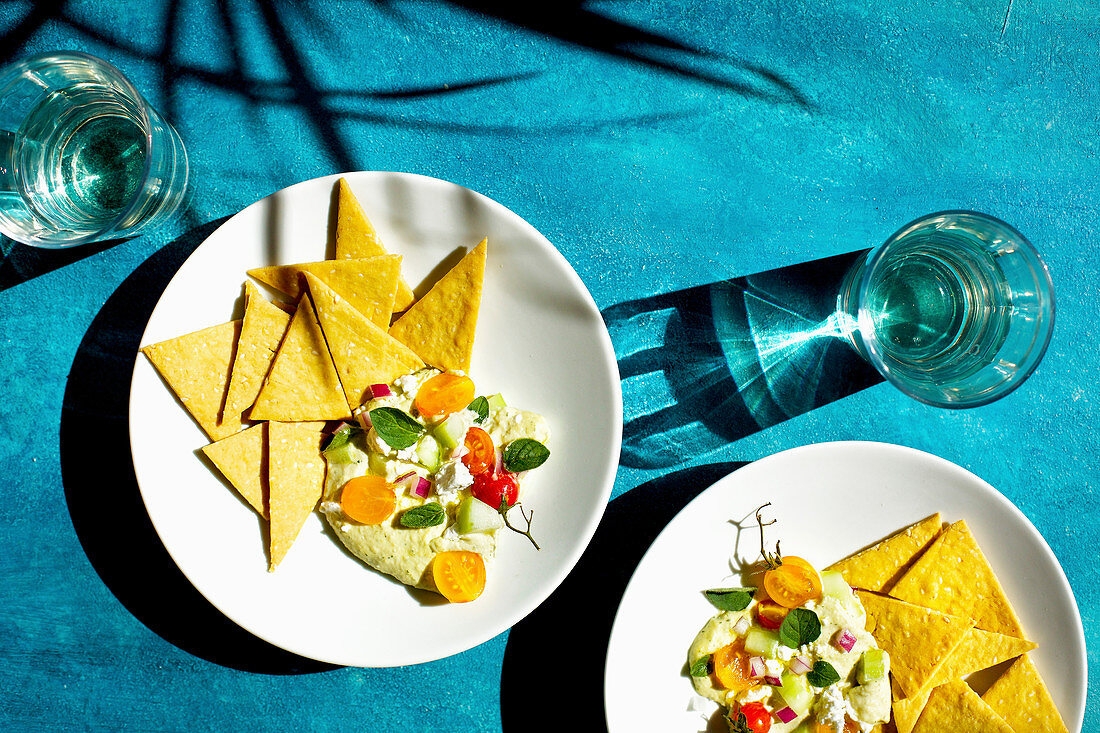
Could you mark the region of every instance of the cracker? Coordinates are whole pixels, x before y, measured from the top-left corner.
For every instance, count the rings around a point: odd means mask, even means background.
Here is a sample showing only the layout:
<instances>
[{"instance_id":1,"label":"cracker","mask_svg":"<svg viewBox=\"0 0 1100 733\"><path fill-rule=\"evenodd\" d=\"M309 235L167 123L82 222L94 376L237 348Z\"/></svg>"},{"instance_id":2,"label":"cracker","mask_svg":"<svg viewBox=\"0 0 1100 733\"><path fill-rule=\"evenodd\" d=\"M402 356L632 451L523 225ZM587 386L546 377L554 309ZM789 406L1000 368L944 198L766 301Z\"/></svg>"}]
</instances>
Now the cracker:
<instances>
[{"instance_id":1,"label":"cracker","mask_svg":"<svg viewBox=\"0 0 1100 733\"><path fill-rule=\"evenodd\" d=\"M942 525L941 515L936 513L853 555L830 566L825 570L841 572L848 584L854 587L879 592L887 592L919 554L923 552L940 532Z\"/></svg>"},{"instance_id":2,"label":"cracker","mask_svg":"<svg viewBox=\"0 0 1100 733\"><path fill-rule=\"evenodd\" d=\"M1024 637L1020 622L1010 606L1002 588L964 521L959 521L949 526L903 576L889 592L895 598L926 606L948 614L973 618L978 628L1020 638Z\"/></svg>"},{"instance_id":3,"label":"cracker","mask_svg":"<svg viewBox=\"0 0 1100 733\"><path fill-rule=\"evenodd\" d=\"M934 688L924 709L912 733L940 733L962 731L969 733L1012 733L1012 728L963 681L957 679Z\"/></svg>"},{"instance_id":4,"label":"cracker","mask_svg":"<svg viewBox=\"0 0 1100 733\"><path fill-rule=\"evenodd\" d=\"M384 255L363 259L332 260L248 269L248 275L295 299L299 298L304 288L302 273L311 273L346 299L356 308L381 328L389 327L399 280L401 257L396 255Z\"/></svg>"},{"instance_id":5,"label":"cracker","mask_svg":"<svg viewBox=\"0 0 1100 733\"><path fill-rule=\"evenodd\" d=\"M888 597L863 591L856 592L867 613L866 630L872 634L879 646L889 654L892 677L906 697L916 696L931 682L934 675L966 635L972 624L968 618L953 616Z\"/></svg>"},{"instance_id":6,"label":"cracker","mask_svg":"<svg viewBox=\"0 0 1100 733\"><path fill-rule=\"evenodd\" d=\"M290 317L284 310L267 300L251 282L246 281L244 285L246 302L243 323L233 364L223 411L232 414L241 414L255 402L279 344L289 325Z\"/></svg>"},{"instance_id":7,"label":"cracker","mask_svg":"<svg viewBox=\"0 0 1100 733\"><path fill-rule=\"evenodd\" d=\"M428 364L443 370L469 370L483 285L487 245L487 240L483 240L444 276L390 328L390 334L413 350Z\"/></svg>"},{"instance_id":8,"label":"cracker","mask_svg":"<svg viewBox=\"0 0 1100 733\"><path fill-rule=\"evenodd\" d=\"M270 528L269 541L269 571L273 571L283 559L298 535L305 521L321 498L325 474L325 463L320 450L322 422L285 423L273 421L268 424L269 449L268 459Z\"/></svg>"},{"instance_id":9,"label":"cracker","mask_svg":"<svg viewBox=\"0 0 1100 733\"><path fill-rule=\"evenodd\" d=\"M1004 718L1016 733L1068 733L1068 730L1047 689L1029 656L1025 655L1012 664L990 687L981 698Z\"/></svg>"},{"instance_id":10,"label":"cracker","mask_svg":"<svg viewBox=\"0 0 1100 733\"><path fill-rule=\"evenodd\" d=\"M143 347L143 352L211 441L216 441L240 430L242 426L240 413L222 413L237 339L241 329L241 320L236 320Z\"/></svg>"},{"instance_id":11,"label":"cracker","mask_svg":"<svg viewBox=\"0 0 1100 733\"><path fill-rule=\"evenodd\" d=\"M264 518L268 518L266 445L265 434L265 424L261 423L202 447L203 452L244 499Z\"/></svg>"},{"instance_id":12,"label":"cracker","mask_svg":"<svg viewBox=\"0 0 1100 733\"><path fill-rule=\"evenodd\" d=\"M341 178L338 183L338 200L335 256L337 260L348 259L357 259L388 254L374 228L367 218L345 179ZM404 279L399 278L393 308L394 312L405 311L414 301L413 293Z\"/></svg>"},{"instance_id":13,"label":"cracker","mask_svg":"<svg viewBox=\"0 0 1100 733\"><path fill-rule=\"evenodd\" d=\"M338 376L331 359L309 297L303 297L274 358L273 363L250 414L253 420L277 420L286 422L343 419L351 417Z\"/></svg>"}]
</instances>

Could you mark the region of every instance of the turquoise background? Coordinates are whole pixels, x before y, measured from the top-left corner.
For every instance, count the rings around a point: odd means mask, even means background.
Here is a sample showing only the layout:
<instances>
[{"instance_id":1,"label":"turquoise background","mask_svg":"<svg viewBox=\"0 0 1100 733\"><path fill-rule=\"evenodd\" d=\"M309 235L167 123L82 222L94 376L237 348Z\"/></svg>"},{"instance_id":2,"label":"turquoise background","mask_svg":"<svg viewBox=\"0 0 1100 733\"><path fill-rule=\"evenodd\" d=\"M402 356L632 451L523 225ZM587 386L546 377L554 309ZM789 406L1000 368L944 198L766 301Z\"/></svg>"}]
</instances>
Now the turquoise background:
<instances>
[{"instance_id":1,"label":"turquoise background","mask_svg":"<svg viewBox=\"0 0 1100 733\"><path fill-rule=\"evenodd\" d=\"M680 505L731 467L787 448L827 440L873 439L915 447L953 461L995 485L1029 517L1056 553L1075 592L1090 647L1100 642L1100 526L1098 296L1100 13L1094 3L991 0L844 2L565 2L550 10L517 10L505 2L257 2L154 0L147 2L6 2L0 6L0 46L5 59L58 48L87 51L116 63L176 127L189 149L193 179L188 209L174 223L129 241L54 254L4 242L0 267L0 460L4 477L0 521L0 728L139 730L529 730L537 719L588 728L601 725L603 649L619 593L645 545ZM620 468L610 509L594 545L611 570L595 583L591 555L548 604L508 633L458 656L418 667L376 670L327 667L281 652L247 635L209 606L178 574L149 525L133 482L124 423L129 374L149 310L180 263L225 218L271 192L308 178L349 170L401 170L434 176L470 187L508 206L544 233L573 265L601 308L870 247L919 214L950 208L976 208L1010 221L1040 247L1055 280L1059 309L1053 342L1039 370L1020 390L993 405L961 412L931 409L880 383L702 454L686 449L678 466ZM645 414L652 406L628 388L626 418ZM1100 662L1090 661L1090 698L1100 693ZM1086 710L1084 731L1100 729L1100 707ZM616 536L630 521L635 540Z\"/></svg>"}]
</instances>

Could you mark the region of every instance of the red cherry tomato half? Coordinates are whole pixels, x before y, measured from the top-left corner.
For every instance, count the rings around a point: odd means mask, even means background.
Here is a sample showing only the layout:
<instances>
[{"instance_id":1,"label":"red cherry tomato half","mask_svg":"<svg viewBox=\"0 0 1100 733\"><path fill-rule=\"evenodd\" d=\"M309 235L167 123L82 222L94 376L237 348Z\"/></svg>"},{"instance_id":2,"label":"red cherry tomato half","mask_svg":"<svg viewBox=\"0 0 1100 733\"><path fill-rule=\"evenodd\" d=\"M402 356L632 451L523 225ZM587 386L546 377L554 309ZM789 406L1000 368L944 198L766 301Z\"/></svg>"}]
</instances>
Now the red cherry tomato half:
<instances>
[{"instance_id":1,"label":"red cherry tomato half","mask_svg":"<svg viewBox=\"0 0 1100 733\"><path fill-rule=\"evenodd\" d=\"M754 733L767 733L770 729L772 722L772 716L762 702L753 702L740 706L740 713L745 715L748 728Z\"/></svg>"},{"instance_id":2,"label":"red cherry tomato half","mask_svg":"<svg viewBox=\"0 0 1100 733\"><path fill-rule=\"evenodd\" d=\"M779 629L782 623L789 611L789 609L778 604L770 600L765 599L758 602L756 609L757 619L761 626L768 629Z\"/></svg>"},{"instance_id":3,"label":"red cherry tomato half","mask_svg":"<svg viewBox=\"0 0 1100 733\"><path fill-rule=\"evenodd\" d=\"M496 509L500 509L503 500L507 507L514 505L518 498L519 486L514 474L503 471L495 474L488 472L475 475L471 490L474 497Z\"/></svg>"},{"instance_id":4,"label":"red cherry tomato half","mask_svg":"<svg viewBox=\"0 0 1100 733\"><path fill-rule=\"evenodd\" d=\"M464 444L468 452L462 457L462 461L467 467L471 474L476 475L482 474L492 469L495 463L495 446L489 434L481 428L475 427L469 427L465 437Z\"/></svg>"}]
</instances>

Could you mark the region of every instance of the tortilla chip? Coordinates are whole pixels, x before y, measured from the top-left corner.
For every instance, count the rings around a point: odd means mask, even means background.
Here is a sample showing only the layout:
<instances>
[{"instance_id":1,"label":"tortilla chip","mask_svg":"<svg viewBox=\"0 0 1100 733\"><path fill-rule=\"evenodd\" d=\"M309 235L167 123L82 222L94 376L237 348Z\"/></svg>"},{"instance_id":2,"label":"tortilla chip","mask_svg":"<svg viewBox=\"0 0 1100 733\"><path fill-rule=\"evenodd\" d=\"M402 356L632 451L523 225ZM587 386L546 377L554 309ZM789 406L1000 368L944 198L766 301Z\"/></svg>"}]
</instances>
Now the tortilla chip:
<instances>
[{"instance_id":1,"label":"tortilla chip","mask_svg":"<svg viewBox=\"0 0 1100 733\"><path fill-rule=\"evenodd\" d=\"M241 329L241 320L230 322L143 347L143 352L212 442L241 430L241 414L222 410L225 399L237 339Z\"/></svg>"},{"instance_id":2,"label":"tortilla chip","mask_svg":"<svg viewBox=\"0 0 1100 733\"><path fill-rule=\"evenodd\" d=\"M268 518L267 497L267 471L265 429L261 423L203 447L202 451L212 462L243 498L263 517Z\"/></svg>"},{"instance_id":3,"label":"tortilla chip","mask_svg":"<svg viewBox=\"0 0 1100 733\"><path fill-rule=\"evenodd\" d=\"M294 542L305 521L320 499L325 476L325 463L320 451L321 432L324 422L273 423L269 422L269 456L268 460L270 525L269 571L274 571Z\"/></svg>"},{"instance_id":4,"label":"tortilla chip","mask_svg":"<svg viewBox=\"0 0 1100 733\"><path fill-rule=\"evenodd\" d=\"M347 419L350 415L337 373L331 359L309 298L303 297L274 358L273 363L250 414L252 420L277 420L287 422Z\"/></svg>"},{"instance_id":5,"label":"tortilla chip","mask_svg":"<svg viewBox=\"0 0 1100 733\"><path fill-rule=\"evenodd\" d=\"M1068 733L1068 729L1063 720L1037 670L1029 657L1025 655L1012 664L990 687L981 698L1004 718L1016 733Z\"/></svg>"},{"instance_id":6,"label":"tortilla chip","mask_svg":"<svg viewBox=\"0 0 1100 733\"><path fill-rule=\"evenodd\" d=\"M953 615L973 618L978 628L1020 638L1025 638L1019 621L1009 604L1001 586L964 521L959 521L949 526L903 576L890 591L891 596Z\"/></svg>"},{"instance_id":7,"label":"tortilla chip","mask_svg":"<svg viewBox=\"0 0 1100 733\"><path fill-rule=\"evenodd\" d=\"M830 566L826 570L841 572L848 584L854 587L885 593L898 580L916 556L922 553L939 533L942 525L941 515L936 513L853 555Z\"/></svg>"},{"instance_id":8,"label":"tortilla chip","mask_svg":"<svg viewBox=\"0 0 1100 733\"><path fill-rule=\"evenodd\" d=\"M396 255L385 255L364 259L330 260L326 261L257 268L248 271L248 275L296 299L300 297L304 286L301 277L301 273L311 273L347 300L358 310L383 329L389 326L399 279L401 257Z\"/></svg>"},{"instance_id":9,"label":"tortilla chip","mask_svg":"<svg viewBox=\"0 0 1100 733\"><path fill-rule=\"evenodd\" d=\"M969 733L1012 733L1011 727L991 708L962 680L954 680L934 689L912 733L940 733L962 731Z\"/></svg>"},{"instance_id":10,"label":"tortilla chip","mask_svg":"<svg viewBox=\"0 0 1100 733\"><path fill-rule=\"evenodd\" d=\"M223 411L233 414L241 414L254 403L273 360L274 355L287 329L291 317L284 310L267 300L252 283L246 281L244 285L246 302L244 319L233 363L228 390Z\"/></svg>"},{"instance_id":11,"label":"tortilla chip","mask_svg":"<svg viewBox=\"0 0 1100 733\"><path fill-rule=\"evenodd\" d=\"M358 259L388 254L376 231L367 218L345 179L341 178L338 184L338 206L335 256L337 260L348 259ZM407 309L414 301L413 293L406 282L399 278L393 310L399 312Z\"/></svg>"},{"instance_id":12,"label":"tortilla chip","mask_svg":"<svg viewBox=\"0 0 1100 733\"><path fill-rule=\"evenodd\" d=\"M487 240L483 240L444 276L390 328L390 334L413 350L428 364L443 370L469 371L484 277L487 245Z\"/></svg>"},{"instance_id":13,"label":"tortilla chip","mask_svg":"<svg viewBox=\"0 0 1100 733\"><path fill-rule=\"evenodd\" d=\"M373 323L312 274L306 273L306 278L332 361L335 365L349 407L353 410L367 400L372 384L387 383L400 376L421 368L425 365L416 354Z\"/></svg>"},{"instance_id":14,"label":"tortilla chip","mask_svg":"<svg viewBox=\"0 0 1100 733\"><path fill-rule=\"evenodd\" d=\"M915 696L930 684L935 674L961 642L972 625L970 619L949 615L884 596L862 591L856 592L867 613L866 630L873 634L879 646L889 654L892 677L906 697Z\"/></svg>"},{"instance_id":15,"label":"tortilla chip","mask_svg":"<svg viewBox=\"0 0 1100 733\"><path fill-rule=\"evenodd\" d=\"M1032 642L975 628L971 628L960 643L936 673L924 691L913 697L903 698L896 693L893 705L894 719L898 733L910 733L914 726L927 700L932 688L956 678L962 678L972 673L995 665L1023 654L1037 646Z\"/></svg>"}]
</instances>

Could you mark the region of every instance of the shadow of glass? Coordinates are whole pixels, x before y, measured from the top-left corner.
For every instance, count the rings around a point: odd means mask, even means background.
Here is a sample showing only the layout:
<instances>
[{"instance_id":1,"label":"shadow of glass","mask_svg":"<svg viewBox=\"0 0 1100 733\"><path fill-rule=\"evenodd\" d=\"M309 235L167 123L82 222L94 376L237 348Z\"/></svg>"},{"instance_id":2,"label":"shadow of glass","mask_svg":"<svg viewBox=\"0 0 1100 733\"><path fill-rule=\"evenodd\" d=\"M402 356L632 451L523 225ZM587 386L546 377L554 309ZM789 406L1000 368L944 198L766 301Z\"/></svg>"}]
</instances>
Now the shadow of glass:
<instances>
[{"instance_id":1,"label":"shadow of glass","mask_svg":"<svg viewBox=\"0 0 1100 733\"><path fill-rule=\"evenodd\" d=\"M503 730L530 731L534 715L539 719L539 727L589 730L605 729L603 699L605 661L611 630L623 593L640 560L660 532L679 511L706 488L745 463L728 462L687 468L645 483L612 500L588 548L564 582L544 603L510 630L501 671L501 713ZM562 684L567 680L568 689L563 695Z\"/></svg>"},{"instance_id":2,"label":"shadow of glass","mask_svg":"<svg viewBox=\"0 0 1100 733\"><path fill-rule=\"evenodd\" d=\"M0 235L0 292L113 247L129 240L127 239L116 239L59 249L39 248L17 242Z\"/></svg>"},{"instance_id":3,"label":"shadow of glass","mask_svg":"<svg viewBox=\"0 0 1100 733\"><path fill-rule=\"evenodd\" d=\"M616 349L624 394L623 465L648 469L672 466L883 381L881 377L847 342L852 327L836 315L836 302L843 278L863 252L855 252L611 306L602 312Z\"/></svg>"},{"instance_id":4,"label":"shadow of glass","mask_svg":"<svg viewBox=\"0 0 1100 733\"><path fill-rule=\"evenodd\" d=\"M225 217L195 228L157 252L136 269L119 287L96 316L81 342L71 369L64 398L60 429L60 461L66 502L75 531L92 566L119 601L148 628L184 651L221 665L247 671L274 674L295 674L322 671L335 667L299 657L260 640L227 619L193 588L171 559L152 526L139 493L130 453L127 417L131 373L140 339L152 310L173 275L198 245L224 221Z\"/></svg>"}]
</instances>

